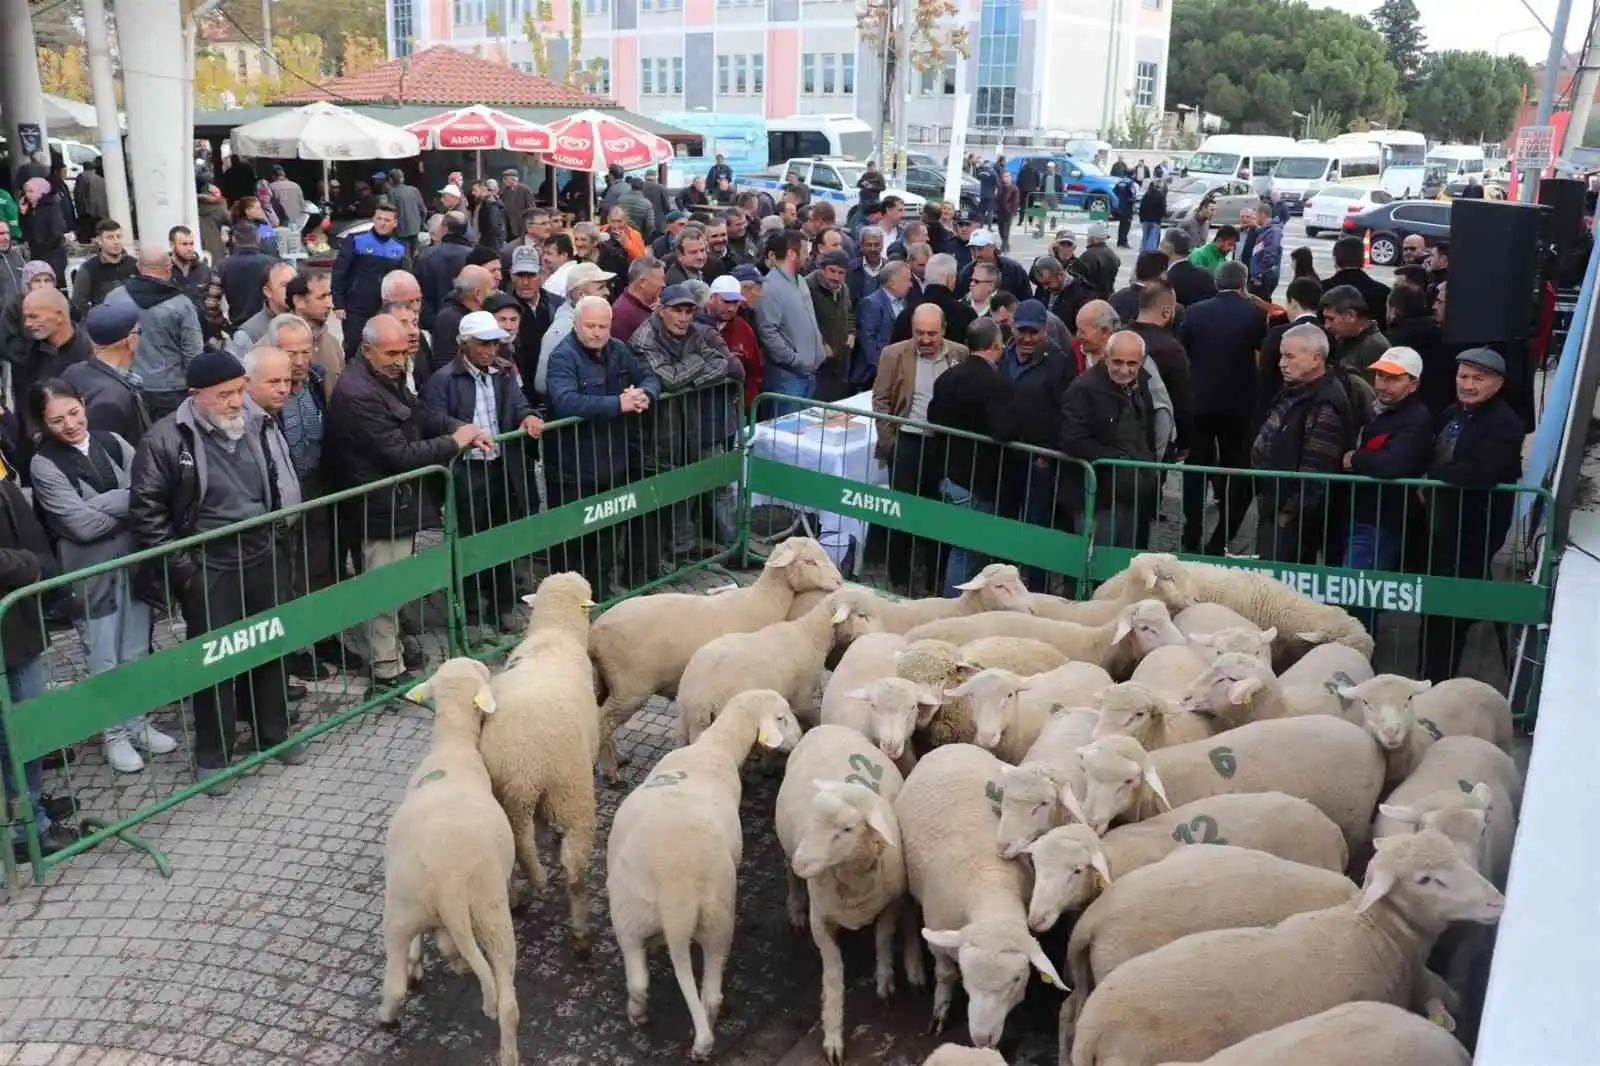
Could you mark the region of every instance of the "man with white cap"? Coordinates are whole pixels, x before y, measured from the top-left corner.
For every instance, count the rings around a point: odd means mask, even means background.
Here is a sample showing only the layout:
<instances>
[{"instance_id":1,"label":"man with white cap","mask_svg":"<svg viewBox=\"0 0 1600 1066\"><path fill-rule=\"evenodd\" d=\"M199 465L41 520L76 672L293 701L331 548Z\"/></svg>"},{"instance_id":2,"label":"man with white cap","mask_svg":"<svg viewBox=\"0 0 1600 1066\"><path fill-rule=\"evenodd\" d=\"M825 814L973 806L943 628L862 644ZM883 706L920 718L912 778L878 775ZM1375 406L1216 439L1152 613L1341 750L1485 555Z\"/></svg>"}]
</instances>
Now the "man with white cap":
<instances>
[{"instance_id":1,"label":"man with white cap","mask_svg":"<svg viewBox=\"0 0 1600 1066\"><path fill-rule=\"evenodd\" d=\"M1079 273L1101 299L1108 299L1116 290L1116 279L1120 269L1121 262L1115 251L1107 245L1109 230L1104 222L1091 222L1086 230L1088 246L1078 257Z\"/></svg>"},{"instance_id":2,"label":"man with white cap","mask_svg":"<svg viewBox=\"0 0 1600 1066\"><path fill-rule=\"evenodd\" d=\"M585 297L592 295L609 300L609 284L615 274L602 270L595 264L587 262L575 262L570 264L566 279L565 302L557 311L541 342L535 377L535 390L541 396L546 393L546 374L551 352L574 330L577 304Z\"/></svg>"},{"instance_id":3,"label":"man with white cap","mask_svg":"<svg viewBox=\"0 0 1600 1066\"><path fill-rule=\"evenodd\" d=\"M1433 451L1433 417L1417 394L1424 364L1420 353L1408 347L1392 347L1370 366L1377 398L1371 417L1359 431L1353 449L1343 454L1342 471L1373 479L1386 480L1424 477ZM1408 514L1412 501L1406 487L1359 484L1352 492L1344 565L1349 568L1394 571L1400 570ZM1370 631L1378 621L1376 608L1357 612Z\"/></svg>"},{"instance_id":4,"label":"man with white cap","mask_svg":"<svg viewBox=\"0 0 1600 1066\"><path fill-rule=\"evenodd\" d=\"M457 354L451 363L427 379L421 402L446 419L473 425L492 437L518 430L536 439L544 427L524 394L516 366L502 357L500 344L512 338L489 311L479 310L463 316L457 328ZM520 439L469 452L454 468L457 521L463 536L482 532L521 518L537 509L537 500L526 472L531 470ZM469 626L493 617L503 633L519 632L522 623L516 612L516 586L511 566L503 565L469 577L466 587L466 613Z\"/></svg>"},{"instance_id":5,"label":"man with white cap","mask_svg":"<svg viewBox=\"0 0 1600 1066\"><path fill-rule=\"evenodd\" d=\"M1002 255L994 236L988 230L978 229L973 232L966 242L971 254L971 260L959 272L955 289L958 298L964 298L969 291L974 267L979 263L991 263L1000 270L1000 290L1012 293L1020 301L1033 297L1033 287L1029 280L1027 268L1011 257Z\"/></svg>"},{"instance_id":6,"label":"man with white cap","mask_svg":"<svg viewBox=\"0 0 1600 1066\"><path fill-rule=\"evenodd\" d=\"M745 283L732 273L714 280L705 307L695 316L697 322L714 327L732 355L744 366L745 403L747 411L759 392L762 379L762 358L760 346L754 329L742 311L746 307ZM753 283L758 289L762 283L758 273Z\"/></svg>"}]
</instances>

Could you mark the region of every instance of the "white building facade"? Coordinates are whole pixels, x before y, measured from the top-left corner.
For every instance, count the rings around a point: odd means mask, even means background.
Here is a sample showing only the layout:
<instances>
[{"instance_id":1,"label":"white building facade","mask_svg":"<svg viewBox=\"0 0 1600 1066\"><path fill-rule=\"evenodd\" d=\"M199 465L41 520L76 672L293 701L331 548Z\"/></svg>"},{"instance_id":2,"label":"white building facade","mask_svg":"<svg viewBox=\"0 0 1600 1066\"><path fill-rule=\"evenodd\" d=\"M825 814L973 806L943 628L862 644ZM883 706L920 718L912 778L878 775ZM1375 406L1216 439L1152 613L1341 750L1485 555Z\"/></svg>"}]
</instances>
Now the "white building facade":
<instances>
[{"instance_id":1,"label":"white building facade","mask_svg":"<svg viewBox=\"0 0 1600 1066\"><path fill-rule=\"evenodd\" d=\"M795 114L853 112L869 122L876 122L881 78L878 46L862 37L857 25L855 0L583 0L578 60L595 78L589 87L642 114L702 111L778 118ZM1119 125L1133 107L1161 110L1166 78L1172 0L957 0L970 43L971 128L1057 130L1092 134ZM488 55L504 55L528 71L535 68L524 21L537 0L387 0L391 49L397 55L442 43ZM957 76L953 59L943 70L915 73L908 117L913 137L933 144L954 119ZM555 71L572 60L573 3L555 0L551 23L538 27Z\"/></svg>"}]
</instances>

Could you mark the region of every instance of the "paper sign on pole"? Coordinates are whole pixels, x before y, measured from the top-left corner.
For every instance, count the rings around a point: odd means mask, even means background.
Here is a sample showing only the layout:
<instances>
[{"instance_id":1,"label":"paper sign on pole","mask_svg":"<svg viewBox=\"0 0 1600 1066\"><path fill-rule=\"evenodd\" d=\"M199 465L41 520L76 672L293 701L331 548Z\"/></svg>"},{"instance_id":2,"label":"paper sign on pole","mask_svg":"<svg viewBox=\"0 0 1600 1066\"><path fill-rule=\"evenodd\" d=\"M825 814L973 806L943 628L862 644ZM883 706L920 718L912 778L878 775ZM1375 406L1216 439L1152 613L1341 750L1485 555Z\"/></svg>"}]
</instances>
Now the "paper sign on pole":
<instances>
[{"instance_id":1,"label":"paper sign on pole","mask_svg":"<svg viewBox=\"0 0 1600 1066\"><path fill-rule=\"evenodd\" d=\"M1519 132L1516 150L1516 157L1519 168L1526 174L1535 174L1551 167L1555 157L1555 142L1556 128L1552 125L1522 127Z\"/></svg>"}]
</instances>

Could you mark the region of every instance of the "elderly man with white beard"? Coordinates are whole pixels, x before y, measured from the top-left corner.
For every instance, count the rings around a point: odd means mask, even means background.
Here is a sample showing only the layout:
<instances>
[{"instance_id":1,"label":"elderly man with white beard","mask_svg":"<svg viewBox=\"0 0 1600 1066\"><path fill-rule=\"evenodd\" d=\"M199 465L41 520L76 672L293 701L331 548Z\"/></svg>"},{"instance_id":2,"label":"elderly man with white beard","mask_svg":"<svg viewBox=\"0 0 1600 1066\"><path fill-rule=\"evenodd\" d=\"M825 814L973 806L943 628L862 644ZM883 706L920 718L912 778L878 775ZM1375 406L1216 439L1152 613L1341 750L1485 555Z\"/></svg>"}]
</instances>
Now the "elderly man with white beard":
<instances>
[{"instance_id":1,"label":"elderly man with white beard","mask_svg":"<svg viewBox=\"0 0 1600 1066\"><path fill-rule=\"evenodd\" d=\"M299 504L301 491L286 441L276 423L246 397L247 378L244 366L228 351L207 350L186 366L189 397L152 427L139 446L132 466L129 512L136 548L153 548ZM233 630L240 620L274 608L289 597L287 541L271 523L209 541L204 547L167 555L140 569L135 590L148 602L181 606L190 640L230 642L256 643L255 630ZM267 749L287 739L286 679L282 659L275 659L194 695L194 758L201 778L225 768L231 760L238 715L249 715L256 748ZM305 761L306 750L296 747L277 756L287 765ZM211 785L213 795L232 791L232 778Z\"/></svg>"}]
</instances>

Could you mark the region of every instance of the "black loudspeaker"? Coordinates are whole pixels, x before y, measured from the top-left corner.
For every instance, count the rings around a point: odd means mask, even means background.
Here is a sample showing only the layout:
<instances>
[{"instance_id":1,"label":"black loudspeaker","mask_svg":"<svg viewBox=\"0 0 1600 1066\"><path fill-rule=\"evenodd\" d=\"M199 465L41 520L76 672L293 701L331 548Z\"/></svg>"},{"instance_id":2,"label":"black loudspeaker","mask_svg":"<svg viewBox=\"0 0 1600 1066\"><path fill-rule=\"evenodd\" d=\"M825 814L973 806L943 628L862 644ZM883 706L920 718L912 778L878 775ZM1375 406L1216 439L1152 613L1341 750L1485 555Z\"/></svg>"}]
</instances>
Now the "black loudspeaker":
<instances>
[{"instance_id":1,"label":"black loudspeaker","mask_svg":"<svg viewBox=\"0 0 1600 1066\"><path fill-rule=\"evenodd\" d=\"M1550 237L1551 208L1541 204L1458 198L1451 203L1450 264L1445 336L1448 344L1479 344L1493 347L1529 337L1536 325L1538 300Z\"/></svg>"},{"instance_id":2,"label":"black loudspeaker","mask_svg":"<svg viewBox=\"0 0 1600 1066\"><path fill-rule=\"evenodd\" d=\"M1537 203L1550 207L1552 212L1549 237L1560 253L1578 241L1584 230L1586 188L1582 181L1569 178L1546 178L1539 181Z\"/></svg>"}]
</instances>

